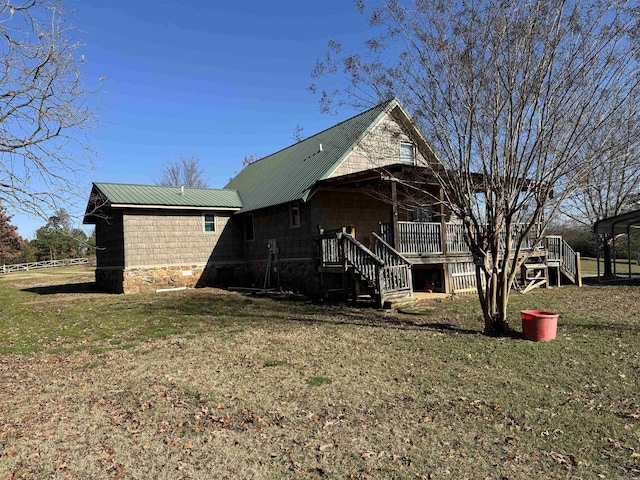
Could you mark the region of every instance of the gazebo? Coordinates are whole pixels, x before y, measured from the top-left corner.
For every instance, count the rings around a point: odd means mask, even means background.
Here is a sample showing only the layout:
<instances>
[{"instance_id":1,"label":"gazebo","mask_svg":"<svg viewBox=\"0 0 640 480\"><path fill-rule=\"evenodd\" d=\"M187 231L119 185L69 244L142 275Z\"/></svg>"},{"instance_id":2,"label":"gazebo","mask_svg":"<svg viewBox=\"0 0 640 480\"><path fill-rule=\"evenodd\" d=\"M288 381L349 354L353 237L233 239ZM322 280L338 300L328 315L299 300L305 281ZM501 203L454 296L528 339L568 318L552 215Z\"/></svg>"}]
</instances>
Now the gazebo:
<instances>
[{"instance_id":1,"label":"gazebo","mask_svg":"<svg viewBox=\"0 0 640 480\"><path fill-rule=\"evenodd\" d=\"M617 275L615 258L615 240L617 234L626 234L628 239L632 229L640 229L640 210L635 210L626 213L606 218L595 223L594 228L594 232L596 236L597 262L597 270L598 280L600 280L600 242L598 234L611 234L613 241L613 275ZM630 242L627 240L628 274L629 278L632 278L631 267L632 257L631 253ZM638 252L638 262L640 262L640 252Z\"/></svg>"}]
</instances>

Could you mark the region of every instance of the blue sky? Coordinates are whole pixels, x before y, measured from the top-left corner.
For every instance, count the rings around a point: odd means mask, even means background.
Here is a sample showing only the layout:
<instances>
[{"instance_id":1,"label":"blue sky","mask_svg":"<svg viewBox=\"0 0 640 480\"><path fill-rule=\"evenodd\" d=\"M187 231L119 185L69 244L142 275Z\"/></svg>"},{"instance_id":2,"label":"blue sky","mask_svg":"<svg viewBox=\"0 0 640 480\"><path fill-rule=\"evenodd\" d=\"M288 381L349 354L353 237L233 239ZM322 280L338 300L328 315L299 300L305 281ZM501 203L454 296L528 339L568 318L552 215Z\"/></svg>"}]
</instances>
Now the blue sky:
<instances>
[{"instance_id":1,"label":"blue sky","mask_svg":"<svg viewBox=\"0 0 640 480\"><path fill-rule=\"evenodd\" d=\"M194 156L200 159L211 187L222 188L239 169L245 155L264 156L293 143L293 131L297 124L302 125L304 137L313 134L356 113L345 107L334 117L319 112L318 98L306 90L312 82L310 74L316 59L324 55L329 39L337 39L351 50L359 48L367 37L367 23L349 0L326 0L322 2L274 1L221 2L214 0L127 0L68 0L66 6L75 11L71 18L84 45L85 62L82 73L88 87L98 91L90 100L96 104L99 122L89 135L89 144L96 154L95 169L86 173L86 185L82 186L88 197L91 181L152 184L162 163L183 156ZM12 221L23 237L31 238L45 220L14 213ZM68 208L72 214L80 215L86 204L81 202Z\"/></svg>"}]
</instances>

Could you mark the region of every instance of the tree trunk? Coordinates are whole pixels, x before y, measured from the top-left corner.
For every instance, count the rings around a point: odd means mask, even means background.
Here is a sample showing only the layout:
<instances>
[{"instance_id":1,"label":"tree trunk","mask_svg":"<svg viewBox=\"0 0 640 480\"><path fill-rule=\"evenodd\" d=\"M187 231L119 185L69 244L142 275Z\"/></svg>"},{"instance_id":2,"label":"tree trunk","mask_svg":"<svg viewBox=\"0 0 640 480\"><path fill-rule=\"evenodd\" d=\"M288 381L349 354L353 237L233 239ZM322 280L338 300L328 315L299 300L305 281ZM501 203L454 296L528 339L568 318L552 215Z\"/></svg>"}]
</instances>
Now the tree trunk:
<instances>
[{"instance_id":1,"label":"tree trunk","mask_svg":"<svg viewBox=\"0 0 640 480\"><path fill-rule=\"evenodd\" d=\"M492 336L503 336L508 334L511 330L507 318L508 288L505 288L505 278L508 278L507 272L493 272L487 283L484 292L482 291L480 267L477 267L476 276L481 307L483 312L484 324L484 334Z\"/></svg>"}]
</instances>

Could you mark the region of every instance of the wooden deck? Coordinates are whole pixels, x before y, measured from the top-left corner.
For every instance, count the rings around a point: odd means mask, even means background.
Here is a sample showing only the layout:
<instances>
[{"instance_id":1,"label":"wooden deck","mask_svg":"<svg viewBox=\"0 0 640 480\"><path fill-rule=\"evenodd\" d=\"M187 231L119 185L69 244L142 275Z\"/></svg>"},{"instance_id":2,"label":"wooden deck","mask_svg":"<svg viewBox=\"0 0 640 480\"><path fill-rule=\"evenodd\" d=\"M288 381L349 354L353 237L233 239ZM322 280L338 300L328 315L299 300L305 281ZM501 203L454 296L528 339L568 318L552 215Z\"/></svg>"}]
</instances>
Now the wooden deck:
<instances>
[{"instance_id":1,"label":"wooden deck","mask_svg":"<svg viewBox=\"0 0 640 480\"><path fill-rule=\"evenodd\" d=\"M423 258L430 256L470 256L471 252L464 238L464 228L463 224L448 222L444 223L430 222L407 222L399 221L398 226L398 237L395 242L395 249L402 254ZM536 246L537 232L533 231L525 239L522 250L528 251L533 249L537 246L542 247L541 243ZM393 235L390 225L385 223L380 223L380 235L390 243ZM515 228L525 228L517 226Z\"/></svg>"},{"instance_id":2,"label":"wooden deck","mask_svg":"<svg viewBox=\"0 0 640 480\"><path fill-rule=\"evenodd\" d=\"M397 222L397 241L393 243L393 236L389 225L380 224L380 235L372 231L370 248L366 247L344 230L319 235L321 273L346 273L351 271L366 284L371 293L380 300L395 295L412 296L412 269L426 268L430 271L438 270L441 281L436 287L447 293L472 293L476 291L476 269L471 252L464 239L463 225L455 223L413 222ZM533 271L537 285L555 284L560 286L562 274L572 283L581 285L581 277L579 255L559 236L548 236L538 239L536 231L525 238L521 250L524 264L521 275L522 287L532 288L529 280ZM529 263L533 265L544 264L544 279L539 278L539 269L526 268Z\"/></svg>"}]
</instances>

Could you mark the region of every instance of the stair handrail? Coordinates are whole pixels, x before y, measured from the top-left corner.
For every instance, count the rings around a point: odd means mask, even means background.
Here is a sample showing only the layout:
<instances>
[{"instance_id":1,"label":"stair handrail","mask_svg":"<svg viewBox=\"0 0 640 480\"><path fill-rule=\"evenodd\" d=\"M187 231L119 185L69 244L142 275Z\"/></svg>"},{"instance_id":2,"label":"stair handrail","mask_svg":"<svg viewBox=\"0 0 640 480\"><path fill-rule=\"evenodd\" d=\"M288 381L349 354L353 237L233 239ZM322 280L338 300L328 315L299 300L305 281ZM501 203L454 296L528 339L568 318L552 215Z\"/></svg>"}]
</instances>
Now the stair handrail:
<instances>
[{"instance_id":1,"label":"stair handrail","mask_svg":"<svg viewBox=\"0 0 640 480\"><path fill-rule=\"evenodd\" d=\"M410 265L410 263L401 253L396 250L389 244L379 235L372 231L372 238L374 239L373 246L374 250L380 249L381 250L375 253L388 265L399 265L403 264Z\"/></svg>"},{"instance_id":2,"label":"stair handrail","mask_svg":"<svg viewBox=\"0 0 640 480\"><path fill-rule=\"evenodd\" d=\"M340 232L342 233L337 233L337 238L339 239L343 236L348 242L368 256L380 266L382 266L386 263L381 258L359 241L350 234L345 232ZM352 260L348 258L349 262Z\"/></svg>"},{"instance_id":3,"label":"stair handrail","mask_svg":"<svg viewBox=\"0 0 640 480\"><path fill-rule=\"evenodd\" d=\"M563 238L562 240L561 250L562 262L562 267L572 274L574 278L577 277L577 255L575 251Z\"/></svg>"},{"instance_id":4,"label":"stair handrail","mask_svg":"<svg viewBox=\"0 0 640 480\"><path fill-rule=\"evenodd\" d=\"M399 252L390 245L377 234L372 231L373 248L376 253L384 260L385 264L378 273L379 277L381 304L384 303L386 293L397 292L408 292L409 296L413 296L413 290L411 270L411 263Z\"/></svg>"}]
</instances>

